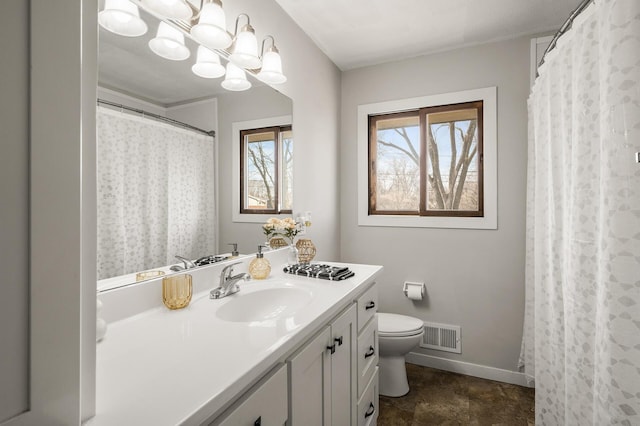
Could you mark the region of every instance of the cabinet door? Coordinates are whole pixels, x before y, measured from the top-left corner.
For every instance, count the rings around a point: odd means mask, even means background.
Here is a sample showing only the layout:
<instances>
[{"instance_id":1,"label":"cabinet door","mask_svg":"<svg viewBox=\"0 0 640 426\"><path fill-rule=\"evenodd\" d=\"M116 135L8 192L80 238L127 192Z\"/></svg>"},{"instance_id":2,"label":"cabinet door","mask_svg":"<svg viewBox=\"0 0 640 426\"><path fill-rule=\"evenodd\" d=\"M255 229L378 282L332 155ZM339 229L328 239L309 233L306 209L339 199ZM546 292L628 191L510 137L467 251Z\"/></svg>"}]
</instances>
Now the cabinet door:
<instances>
[{"instance_id":1,"label":"cabinet door","mask_svg":"<svg viewBox=\"0 0 640 426\"><path fill-rule=\"evenodd\" d=\"M357 364L355 355L357 340L356 320L357 316L357 306L353 305L331 323L331 333L332 341L331 346L335 345L335 349L330 351L331 355L331 417L333 426L338 426L354 424L356 418L355 407L357 402L355 389Z\"/></svg>"},{"instance_id":2,"label":"cabinet door","mask_svg":"<svg viewBox=\"0 0 640 426\"><path fill-rule=\"evenodd\" d=\"M277 371L263 380L245 395L241 398L240 402L225 414L211 424L218 426L246 426L263 425L267 426L276 425L284 425L287 418L287 371L286 366L281 366Z\"/></svg>"},{"instance_id":3,"label":"cabinet door","mask_svg":"<svg viewBox=\"0 0 640 426\"><path fill-rule=\"evenodd\" d=\"M329 348L331 340L331 332L330 327L326 327L323 331L289 360L290 384L290 391L289 424L297 426L331 425L331 357Z\"/></svg>"}]
</instances>

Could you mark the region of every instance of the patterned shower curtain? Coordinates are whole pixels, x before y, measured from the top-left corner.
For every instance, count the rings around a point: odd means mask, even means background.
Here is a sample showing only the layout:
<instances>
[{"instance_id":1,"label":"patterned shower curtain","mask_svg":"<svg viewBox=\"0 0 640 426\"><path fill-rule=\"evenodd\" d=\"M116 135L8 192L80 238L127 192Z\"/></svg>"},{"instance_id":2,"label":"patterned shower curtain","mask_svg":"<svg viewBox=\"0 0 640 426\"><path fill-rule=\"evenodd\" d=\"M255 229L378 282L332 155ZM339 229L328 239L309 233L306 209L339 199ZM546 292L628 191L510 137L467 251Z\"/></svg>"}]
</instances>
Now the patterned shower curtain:
<instances>
[{"instance_id":1,"label":"patterned shower curtain","mask_svg":"<svg viewBox=\"0 0 640 426\"><path fill-rule=\"evenodd\" d=\"M529 100L529 140L526 285L526 312L521 362L528 377L536 381L536 425L640 425L640 167L635 157L640 148L640 0L597 0L574 20L571 30L561 37L541 68Z\"/></svg>"},{"instance_id":2,"label":"patterned shower curtain","mask_svg":"<svg viewBox=\"0 0 640 426\"><path fill-rule=\"evenodd\" d=\"M97 121L97 223L98 280L175 263L174 255L180 255L192 259L215 253L214 154L214 143L211 137L146 118L98 106Z\"/></svg>"}]
</instances>

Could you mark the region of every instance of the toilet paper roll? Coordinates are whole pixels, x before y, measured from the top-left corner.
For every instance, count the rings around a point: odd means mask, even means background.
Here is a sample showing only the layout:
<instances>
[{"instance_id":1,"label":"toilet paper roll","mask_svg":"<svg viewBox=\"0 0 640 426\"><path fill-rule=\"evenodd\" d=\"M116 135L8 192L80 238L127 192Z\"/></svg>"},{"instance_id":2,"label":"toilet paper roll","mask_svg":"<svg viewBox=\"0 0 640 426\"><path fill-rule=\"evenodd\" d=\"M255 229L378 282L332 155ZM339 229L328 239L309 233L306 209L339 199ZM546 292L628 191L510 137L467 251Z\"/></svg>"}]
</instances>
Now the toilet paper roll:
<instances>
[{"instance_id":1,"label":"toilet paper roll","mask_svg":"<svg viewBox=\"0 0 640 426\"><path fill-rule=\"evenodd\" d=\"M422 300L423 298L423 288L422 286L412 285L408 285L406 291L407 297L412 300Z\"/></svg>"}]
</instances>

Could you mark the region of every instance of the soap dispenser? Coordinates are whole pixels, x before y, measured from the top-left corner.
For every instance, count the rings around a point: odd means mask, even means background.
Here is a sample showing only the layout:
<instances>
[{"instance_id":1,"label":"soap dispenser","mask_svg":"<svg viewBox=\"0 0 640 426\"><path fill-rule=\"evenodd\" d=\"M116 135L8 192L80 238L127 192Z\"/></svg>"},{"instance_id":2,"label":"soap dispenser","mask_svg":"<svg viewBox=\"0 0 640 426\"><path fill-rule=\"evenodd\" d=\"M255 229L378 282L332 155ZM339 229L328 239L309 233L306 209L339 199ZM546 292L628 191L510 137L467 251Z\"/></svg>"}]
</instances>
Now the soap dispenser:
<instances>
[{"instance_id":1,"label":"soap dispenser","mask_svg":"<svg viewBox=\"0 0 640 426\"><path fill-rule=\"evenodd\" d=\"M232 251L231 256L228 257L228 259L234 259L239 257L239 253L237 249L238 244L236 243L229 243L227 244L233 246L233 250Z\"/></svg>"},{"instance_id":2,"label":"soap dispenser","mask_svg":"<svg viewBox=\"0 0 640 426\"><path fill-rule=\"evenodd\" d=\"M271 271L271 266L268 260L264 256L261 249L265 246L259 245L258 247L258 251L256 254L256 258L251 261L249 265L249 273L253 279L258 280L266 279L269 275Z\"/></svg>"}]
</instances>

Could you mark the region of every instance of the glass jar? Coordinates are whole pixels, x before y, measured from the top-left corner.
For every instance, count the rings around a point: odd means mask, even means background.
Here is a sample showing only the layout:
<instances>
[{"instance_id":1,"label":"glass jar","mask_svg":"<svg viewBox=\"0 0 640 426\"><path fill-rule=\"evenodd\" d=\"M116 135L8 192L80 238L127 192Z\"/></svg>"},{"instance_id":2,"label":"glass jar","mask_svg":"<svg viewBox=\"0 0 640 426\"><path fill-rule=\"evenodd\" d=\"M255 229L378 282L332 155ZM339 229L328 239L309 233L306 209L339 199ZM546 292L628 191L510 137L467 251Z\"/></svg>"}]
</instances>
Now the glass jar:
<instances>
[{"instance_id":1,"label":"glass jar","mask_svg":"<svg viewBox=\"0 0 640 426\"><path fill-rule=\"evenodd\" d=\"M175 310L186 307L190 303L192 296L192 276L188 274L181 274L167 277L162 279L162 290L163 302L168 309Z\"/></svg>"}]
</instances>

